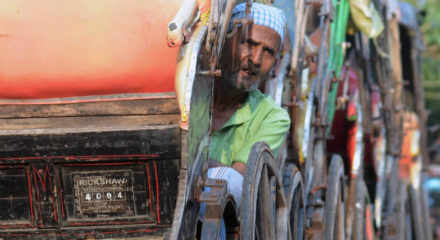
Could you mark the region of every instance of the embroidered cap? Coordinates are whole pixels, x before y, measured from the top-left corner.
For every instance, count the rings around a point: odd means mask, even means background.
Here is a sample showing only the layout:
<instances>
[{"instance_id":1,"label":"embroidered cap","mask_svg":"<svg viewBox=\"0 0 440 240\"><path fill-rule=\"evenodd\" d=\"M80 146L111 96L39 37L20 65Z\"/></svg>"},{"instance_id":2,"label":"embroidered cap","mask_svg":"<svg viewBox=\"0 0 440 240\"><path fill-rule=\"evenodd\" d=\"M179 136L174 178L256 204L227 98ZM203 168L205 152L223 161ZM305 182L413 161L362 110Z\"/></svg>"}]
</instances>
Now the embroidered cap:
<instances>
[{"instance_id":1,"label":"embroidered cap","mask_svg":"<svg viewBox=\"0 0 440 240\"><path fill-rule=\"evenodd\" d=\"M283 11L277 8L268 5L257 3L252 3L251 9L249 17L253 19L253 24L261 25L268 27L272 29L278 33L281 39L281 44L284 39L285 28L286 22L285 17ZM245 18L246 14L245 15L246 7L246 3L241 3L236 6L233 10L228 28L231 32L233 25L233 21L237 19L241 19Z\"/></svg>"}]
</instances>

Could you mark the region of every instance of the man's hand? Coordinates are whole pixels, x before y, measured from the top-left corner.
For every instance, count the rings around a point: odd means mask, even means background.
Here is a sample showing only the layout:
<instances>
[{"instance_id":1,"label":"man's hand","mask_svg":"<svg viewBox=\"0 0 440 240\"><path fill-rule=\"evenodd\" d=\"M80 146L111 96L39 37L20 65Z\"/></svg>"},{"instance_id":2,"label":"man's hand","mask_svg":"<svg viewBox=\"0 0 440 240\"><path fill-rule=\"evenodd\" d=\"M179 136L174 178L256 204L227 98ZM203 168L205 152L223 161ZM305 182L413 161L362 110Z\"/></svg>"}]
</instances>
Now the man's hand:
<instances>
[{"instance_id":1,"label":"man's hand","mask_svg":"<svg viewBox=\"0 0 440 240\"><path fill-rule=\"evenodd\" d=\"M233 162L231 166L234 170L238 171L242 176L244 176L246 168L246 164L245 164L241 162ZM215 160L209 159L208 162L208 168L222 167L227 165L225 165Z\"/></svg>"},{"instance_id":2,"label":"man's hand","mask_svg":"<svg viewBox=\"0 0 440 240\"><path fill-rule=\"evenodd\" d=\"M233 169L237 171L243 176L245 175L246 166L247 165L241 162L233 162L231 166Z\"/></svg>"}]
</instances>

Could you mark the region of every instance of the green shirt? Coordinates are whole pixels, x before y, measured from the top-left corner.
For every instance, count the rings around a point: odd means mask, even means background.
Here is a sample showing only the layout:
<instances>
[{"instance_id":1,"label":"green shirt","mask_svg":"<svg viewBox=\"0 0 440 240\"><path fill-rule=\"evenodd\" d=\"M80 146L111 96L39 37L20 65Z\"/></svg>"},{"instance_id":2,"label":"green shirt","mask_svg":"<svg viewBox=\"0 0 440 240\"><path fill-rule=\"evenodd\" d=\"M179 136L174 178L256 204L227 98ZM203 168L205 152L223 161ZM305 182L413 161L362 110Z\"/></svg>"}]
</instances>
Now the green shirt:
<instances>
[{"instance_id":1,"label":"green shirt","mask_svg":"<svg viewBox=\"0 0 440 240\"><path fill-rule=\"evenodd\" d=\"M213 133L209 148L209 155L210 159L215 160L225 165L229 166L236 161L242 162L246 164L252 147L256 142L263 141L267 143L271 148L276 156L280 147L290 127L290 119L288 113L283 109L275 104L269 96L263 94L258 90L250 92L245 102L231 117L222 128Z\"/></svg>"}]
</instances>

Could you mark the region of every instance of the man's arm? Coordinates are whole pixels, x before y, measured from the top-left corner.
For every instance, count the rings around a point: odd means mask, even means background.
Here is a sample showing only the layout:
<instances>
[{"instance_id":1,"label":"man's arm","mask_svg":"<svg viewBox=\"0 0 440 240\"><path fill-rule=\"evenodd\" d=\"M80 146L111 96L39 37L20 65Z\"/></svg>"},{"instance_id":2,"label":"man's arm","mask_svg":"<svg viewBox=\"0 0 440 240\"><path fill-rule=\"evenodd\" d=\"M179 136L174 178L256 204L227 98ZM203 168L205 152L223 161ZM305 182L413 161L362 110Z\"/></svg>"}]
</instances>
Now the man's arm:
<instances>
[{"instance_id":1,"label":"man's arm","mask_svg":"<svg viewBox=\"0 0 440 240\"><path fill-rule=\"evenodd\" d=\"M243 176L245 175L246 165L247 167L247 165L241 162L236 161L234 162L233 163L231 167L238 172Z\"/></svg>"},{"instance_id":2,"label":"man's arm","mask_svg":"<svg viewBox=\"0 0 440 240\"><path fill-rule=\"evenodd\" d=\"M235 161L237 162L233 162L233 165L232 163L231 167L242 175L244 176L246 167L246 164L245 164L241 162ZM208 168L209 168L223 167L227 165L225 165L215 160L209 159L208 162Z\"/></svg>"},{"instance_id":3,"label":"man's arm","mask_svg":"<svg viewBox=\"0 0 440 240\"><path fill-rule=\"evenodd\" d=\"M285 110L278 108L270 112L265 119L261 123L254 131L251 135L246 141L241 149L236 156L233 162L231 167L233 168L243 175L245 174L246 166L251 149L256 142L263 141L269 145L275 156L277 155L280 147L290 127L290 120L289 116Z\"/></svg>"}]
</instances>

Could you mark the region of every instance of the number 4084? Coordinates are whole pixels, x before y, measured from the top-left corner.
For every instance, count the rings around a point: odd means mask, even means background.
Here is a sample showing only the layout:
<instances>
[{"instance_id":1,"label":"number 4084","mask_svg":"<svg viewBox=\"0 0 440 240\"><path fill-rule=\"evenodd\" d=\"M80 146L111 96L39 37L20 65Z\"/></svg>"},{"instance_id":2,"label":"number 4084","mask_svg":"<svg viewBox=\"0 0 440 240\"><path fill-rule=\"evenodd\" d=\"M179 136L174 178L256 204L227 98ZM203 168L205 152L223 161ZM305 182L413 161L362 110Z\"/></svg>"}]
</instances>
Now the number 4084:
<instances>
[{"instance_id":1,"label":"number 4084","mask_svg":"<svg viewBox=\"0 0 440 240\"><path fill-rule=\"evenodd\" d=\"M117 191L119 192L102 192L90 193L86 193L84 194L84 198L86 201L90 201L109 200L118 200L125 199L125 192Z\"/></svg>"}]
</instances>

